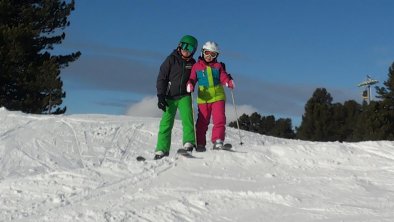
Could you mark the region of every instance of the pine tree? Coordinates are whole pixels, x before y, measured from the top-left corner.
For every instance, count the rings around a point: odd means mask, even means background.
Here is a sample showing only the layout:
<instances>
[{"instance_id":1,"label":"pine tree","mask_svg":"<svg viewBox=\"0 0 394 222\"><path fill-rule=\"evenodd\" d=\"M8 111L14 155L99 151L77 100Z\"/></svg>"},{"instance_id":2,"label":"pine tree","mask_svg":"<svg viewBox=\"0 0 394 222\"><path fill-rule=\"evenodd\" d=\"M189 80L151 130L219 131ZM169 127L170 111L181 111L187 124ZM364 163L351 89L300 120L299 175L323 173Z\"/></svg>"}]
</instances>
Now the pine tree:
<instances>
[{"instance_id":1,"label":"pine tree","mask_svg":"<svg viewBox=\"0 0 394 222\"><path fill-rule=\"evenodd\" d=\"M269 135L271 136L272 134L272 130L275 126L275 121L276 123L275 117L272 115L268 115L270 116L263 116L261 119L262 123L261 124L261 128L259 132L260 134Z\"/></svg>"},{"instance_id":2,"label":"pine tree","mask_svg":"<svg viewBox=\"0 0 394 222\"><path fill-rule=\"evenodd\" d=\"M377 98L378 98L382 99L384 107L387 110L393 111L394 109L394 61L391 66L390 68L389 66L388 79L383 83L385 87L375 87L378 95Z\"/></svg>"},{"instance_id":3,"label":"pine tree","mask_svg":"<svg viewBox=\"0 0 394 222\"><path fill-rule=\"evenodd\" d=\"M271 129L270 134L273 136L282 138L286 138L291 139L295 137L295 134L292 128L292 126L291 119L287 118L286 119L282 118L281 118L276 121L275 122L275 126Z\"/></svg>"},{"instance_id":4,"label":"pine tree","mask_svg":"<svg viewBox=\"0 0 394 222\"><path fill-rule=\"evenodd\" d=\"M251 123L250 118L247 114L242 114L238 119L238 121L240 129L248 131L250 131L251 127ZM237 127L237 122L235 121L231 122L229 124L230 127L237 128L238 126Z\"/></svg>"},{"instance_id":5,"label":"pine tree","mask_svg":"<svg viewBox=\"0 0 394 222\"><path fill-rule=\"evenodd\" d=\"M331 141L343 141L346 139L347 135L345 135L346 127L345 120L346 122L346 114L344 106L340 103L336 103L334 104L333 104L328 108L330 112L330 120L327 124L325 128L327 129L327 136L326 140Z\"/></svg>"},{"instance_id":6,"label":"pine tree","mask_svg":"<svg viewBox=\"0 0 394 222\"><path fill-rule=\"evenodd\" d=\"M343 115L344 125L341 130L342 132L342 140L340 141L358 141L355 136L355 132L357 125L358 121L359 121L362 110L362 106L360 104L353 100L349 100L344 103L343 107L344 117Z\"/></svg>"},{"instance_id":7,"label":"pine tree","mask_svg":"<svg viewBox=\"0 0 394 222\"><path fill-rule=\"evenodd\" d=\"M255 132L259 133L262 126L261 115L256 112L255 112L251 114L249 118L250 124L249 131L254 132Z\"/></svg>"},{"instance_id":8,"label":"pine tree","mask_svg":"<svg viewBox=\"0 0 394 222\"><path fill-rule=\"evenodd\" d=\"M377 98L382 99L380 109L376 113L376 117L381 123L380 129L379 129L381 136L378 136L382 139L389 140L394 140L394 62L389 68L388 73L388 79L383 83L385 87L376 87L376 91L378 95Z\"/></svg>"},{"instance_id":9,"label":"pine tree","mask_svg":"<svg viewBox=\"0 0 394 222\"><path fill-rule=\"evenodd\" d=\"M332 103L332 98L325 88L317 88L314 92L312 96L307 102L305 106L305 112L302 117L302 121L300 126L297 130L297 138L305 140L320 141L328 141L330 133L329 132L328 127L330 123L330 117L331 115L330 110Z\"/></svg>"},{"instance_id":10,"label":"pine tree","mask_svg":"<svg viewBox=\"0 0 394 222\"><path fill-rule=\"evenodd\" d=\"M65 37L64 29L70 25L68 17L74 9L74 0L69 3L58 0L27 0L23 1L9 0L0 0L0 81L1 85L0 92L0 106L3 106L10 110L18 110L29 113L53 113L58 114L66 112L66 107L60 107L65 97L65 93L62 88L63 84L60 77L60 70L65 67L70 63L78 59L81 54L79 51L68 55L54 55L50 52L54 49L54 45L61 44Z\"/></svg>"},{"instance_id":11,"label":"pine tree","mask_svg":"<svg viewBox=\"0 0 394 222\"><path fill-rule=\"evenodd\" d=\"M355 137L359 140L364 140L362 141L371 140L386 140L390 139L389 136L391 132L389 130L392 126L389 124L385 114L382 112L383 108L383 105L381 101L370 101L372 102L368 105L363 106L363 110L359 118L357 126L355 130Z\"/></svg>"}]
</instances>

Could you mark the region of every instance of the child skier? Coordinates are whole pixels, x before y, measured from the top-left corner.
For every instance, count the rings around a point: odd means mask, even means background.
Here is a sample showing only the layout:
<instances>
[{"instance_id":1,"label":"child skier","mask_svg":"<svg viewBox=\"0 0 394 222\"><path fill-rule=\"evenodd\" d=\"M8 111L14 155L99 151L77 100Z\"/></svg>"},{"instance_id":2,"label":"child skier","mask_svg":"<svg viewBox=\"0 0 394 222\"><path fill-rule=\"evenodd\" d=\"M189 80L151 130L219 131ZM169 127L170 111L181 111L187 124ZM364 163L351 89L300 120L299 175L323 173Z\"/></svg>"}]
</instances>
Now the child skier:
<instances>
[{"instance_id":1,"label":"child skier","mask_svg":"<svg viewBox=\"0 0 394 222\"><path fill-rule=\"evenodd\" d=\"M206 151L206 133L210 122L211 114L213 119L213 126L211 140L213 144L213 149L222 149L225 137L225 126L226 122L225 109L225 93L222 84L232 89L234 88L234 83L230 75L225 70L222 64L216 61L219 54L218 44L209 40L203 45L201 55L195 65L193 66L187 86L187 92L193 92L195 84L198 83L198 96L197 100L198 106L198 116L196 125L197 143L196 151L201 152Z\"/></svg>"},{"instance_id":2,"label":"child skier","mask_svg":"<svg viewBox=\"0 0 394 222\"><path fill-rule=\"evenodd\" d=\"M197 39L189 35L185 35L181 39L177 47L165 60L161 65L156 84L158 100L158 107L164 111L161 119L154 159L160 159L169 155L171 140L171 134L177 109L179 109L182 122L183 132L183 147L187 150L192 150L195 145L195 136L192 110L191 95L186 90L186 84L189 78L192 66L197 62L192 58L195 52L198 44Z\"/></svg>"}]
</instances>

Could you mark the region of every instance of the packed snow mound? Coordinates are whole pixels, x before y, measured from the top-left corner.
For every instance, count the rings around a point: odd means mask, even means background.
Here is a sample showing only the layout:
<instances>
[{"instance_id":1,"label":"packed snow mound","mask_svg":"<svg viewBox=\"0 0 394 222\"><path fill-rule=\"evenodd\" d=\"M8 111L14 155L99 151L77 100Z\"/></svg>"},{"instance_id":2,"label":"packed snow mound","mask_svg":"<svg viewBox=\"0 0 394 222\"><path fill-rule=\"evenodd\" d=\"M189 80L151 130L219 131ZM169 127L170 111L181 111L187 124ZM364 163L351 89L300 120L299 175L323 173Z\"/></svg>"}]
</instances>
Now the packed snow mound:
<instances>
[{"instance_id":1,"label":"packed snow mound","mask_svg":"<svg viewBox=\"0 0 394 222\"><path fill-rule=\"evenodd\" d=\"M151 160L156 143L159 119L124 116L96 115L34 115L8 111L0 107L0 221L293 221L391 221L394 216L394 141L350 143L331 142L327 143L280 139L242 131L243 146L239 145L240 140L237 129L227 128L226 142L233 143L234 152L209 150L204 153L192 153L196 157L191 159L176 155L176 149L182 146L182 129L180 121L175 122L172 137L172 147L170 157L155 161ZM149 159L145 162L138 162L134 159L140 155ZM207 139L211 136L209 128Z\"/></svg>"}]
</instances>

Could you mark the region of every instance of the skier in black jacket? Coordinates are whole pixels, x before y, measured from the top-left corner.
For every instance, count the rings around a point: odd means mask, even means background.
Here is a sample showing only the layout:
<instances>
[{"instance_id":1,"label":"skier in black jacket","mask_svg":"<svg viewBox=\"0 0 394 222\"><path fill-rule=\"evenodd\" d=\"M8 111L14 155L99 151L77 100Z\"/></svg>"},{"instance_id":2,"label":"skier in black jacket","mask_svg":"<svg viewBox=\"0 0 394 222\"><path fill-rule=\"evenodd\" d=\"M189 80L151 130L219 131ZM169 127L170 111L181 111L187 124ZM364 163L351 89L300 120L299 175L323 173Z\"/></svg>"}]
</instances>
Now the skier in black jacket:
<instances>
[{"instance_id":1,"label":"skier in black jacket","mask_svg":"<svg viewBox=\"0 0 394 222\"><path fill-rule=\"evenodd\" d=\"M196 38L189 35L185 35L181 39L176 49L165 59L161 66L156 85L158 100L158 107L164 111L161 119L154 159L159 159L169 155L171 140L171 134L177 109L179 109L183 128L183 147L191 152L195 146L195 135L192 109L191 96L186 89L186 85L188 81L192 67L196 62L193 57L197 47L198 43Z\"/></svg>"}]
</instances>

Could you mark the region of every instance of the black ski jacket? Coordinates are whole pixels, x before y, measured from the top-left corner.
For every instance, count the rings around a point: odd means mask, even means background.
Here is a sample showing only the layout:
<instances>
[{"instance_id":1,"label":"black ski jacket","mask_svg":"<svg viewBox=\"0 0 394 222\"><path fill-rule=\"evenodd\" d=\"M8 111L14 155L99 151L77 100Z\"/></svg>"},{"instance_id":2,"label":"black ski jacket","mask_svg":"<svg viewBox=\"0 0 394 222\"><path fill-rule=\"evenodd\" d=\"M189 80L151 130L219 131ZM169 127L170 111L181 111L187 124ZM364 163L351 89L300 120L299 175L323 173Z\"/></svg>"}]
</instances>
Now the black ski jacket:
<instances>
[{"instance_id":1,"label":"black ski jacket","mask_svg":"<svg viewBox=\"0 0 394 222\"><path fill-rule=\"evenodd\" d=\"M157 95L165 95L169 99L177 99L182 97L182 96L190 94L186 90L186 84L189 79L191 71L192 66L197 62L192 58L188 61L184 60L177 50L174 50L165 60L160 67L160 71L157 78L156 89L157 87Z\"/></svg>"}]
</instances>

